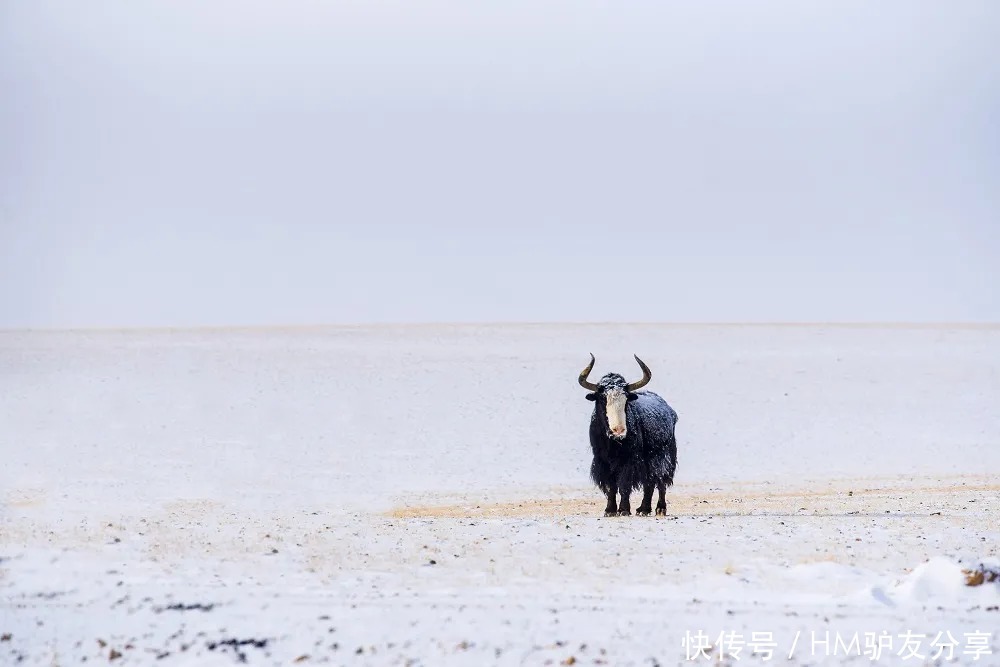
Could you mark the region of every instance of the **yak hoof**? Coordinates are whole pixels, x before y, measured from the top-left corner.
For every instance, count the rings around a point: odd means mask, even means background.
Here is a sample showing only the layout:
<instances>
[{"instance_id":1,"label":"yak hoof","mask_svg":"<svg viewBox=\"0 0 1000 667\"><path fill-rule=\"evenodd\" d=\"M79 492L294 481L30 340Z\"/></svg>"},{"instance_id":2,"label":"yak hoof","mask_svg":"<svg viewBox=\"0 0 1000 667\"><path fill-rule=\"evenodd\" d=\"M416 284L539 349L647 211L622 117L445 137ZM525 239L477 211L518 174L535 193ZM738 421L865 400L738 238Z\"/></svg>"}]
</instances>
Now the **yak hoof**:
<instances>
[{"instance_id":1,"label":"yak hoof","mask_svg":"<svg viewBox=\"0 0 1000 667\"><path fill-rule=\"evenodd\" d=\"M603 513L605 517L611 517L618 516L618 514L617 510L607 510Z\"/></svg>"},{"instance_id":2,"label":"yak hoof","mask_svg":"<svg viewBox=\"0 0 1000 667\"><path fill-rule=\"evenodd\" d=\"M649 516L651 513L651 509L647 508L639 508L636 512L637 515L642 516Z\"/></svg>"},{"instance_id":3,"label":"yak hoof","mask_svg":"<svg viewBox=\"0 0 1000 667\"><path fill-rule=\"evenodd\" d=\"M620 516L631 516L631 511L629 510L622 510L618 512L619 517Z\"/></svg>"},{"instance_id":4,"label":"yak hoof","mask_svg":"<svg viewBox=\"0 0 1000 667\"><path fill-rule=\"evenodd\" d=\"M654 513L658 516L666 516L666 507L657 507Z\"/></svg>"}]
</instances>

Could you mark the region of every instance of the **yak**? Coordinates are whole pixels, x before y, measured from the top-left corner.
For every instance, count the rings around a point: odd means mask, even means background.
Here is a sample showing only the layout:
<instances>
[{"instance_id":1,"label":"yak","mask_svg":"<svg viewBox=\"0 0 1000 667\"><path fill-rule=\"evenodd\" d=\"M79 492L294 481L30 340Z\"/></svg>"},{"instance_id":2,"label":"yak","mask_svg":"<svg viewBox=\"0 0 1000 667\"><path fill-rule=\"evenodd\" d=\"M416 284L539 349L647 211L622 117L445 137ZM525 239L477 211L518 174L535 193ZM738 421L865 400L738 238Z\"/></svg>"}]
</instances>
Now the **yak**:
<instances>
[{"instance_id":1,"label":"yak","mask_svg":"<svg viewBox=\"0 0 1000 667\"><path fill-rule=\"evenodd\" d=\"M672 485L677 463L677 447L675 433L678 416L674 409L656 393L639 390L650 382L652 375L646 364L635 355L643 374L643 378L630 384L619 373L607 373L596 384L587 380L596 362L592 353L591 361L579 375L579 384L589 391L586 398L595 403L589 430L592 453L591 477L596 486L608 497L604 516L622 516L631 514L630 493L641 488L643 492L642 502L636 511L638 515L650 515L654 488L660 492L655 510L657 515L666 515L665 488ZM618 493L621 501L615 504Z\"/></svg>"}]
</instances>

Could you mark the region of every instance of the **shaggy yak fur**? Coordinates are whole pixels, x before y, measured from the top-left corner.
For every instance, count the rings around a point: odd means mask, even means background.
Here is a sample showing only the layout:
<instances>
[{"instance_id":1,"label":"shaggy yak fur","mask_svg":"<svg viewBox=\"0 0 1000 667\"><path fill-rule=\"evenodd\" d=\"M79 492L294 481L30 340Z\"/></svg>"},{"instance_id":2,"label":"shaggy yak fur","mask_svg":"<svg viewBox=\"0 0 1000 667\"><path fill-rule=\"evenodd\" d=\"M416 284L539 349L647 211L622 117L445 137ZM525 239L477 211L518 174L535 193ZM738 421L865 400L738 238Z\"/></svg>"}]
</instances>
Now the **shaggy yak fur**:
<instances>
[{"instance_id":1,"label":"shaggy yak fur","mask_svg":"<svg viewBox=\"0 0 1000 667\"><path fill-rule=\"evenodd\" d=\"M630 384L618 373L608 373L595 384L586 381L595 359L592 354L591 363L580 375L580 384L591 391L586 398L595 402L590 425L589 434L593 455L590 478L607 497L605 516L631 515L630 493L641 488L643 492L642 502L635 513L649 516L654 488L658 490L658 499L655 511L657 515L666 515L665 488L672 485L677 462L677 449L675 432L678 416L672 407L656 393L638 390L652 378L647 366L636 357L644 373L643 379ZM609 399L614 402L617 395L619 403L624 397L624 434L620 422L615 424L615 433L610 425L607 406ZM620 501L616 506L616 494L620 494Z\"/></svg>"}]
</instances>

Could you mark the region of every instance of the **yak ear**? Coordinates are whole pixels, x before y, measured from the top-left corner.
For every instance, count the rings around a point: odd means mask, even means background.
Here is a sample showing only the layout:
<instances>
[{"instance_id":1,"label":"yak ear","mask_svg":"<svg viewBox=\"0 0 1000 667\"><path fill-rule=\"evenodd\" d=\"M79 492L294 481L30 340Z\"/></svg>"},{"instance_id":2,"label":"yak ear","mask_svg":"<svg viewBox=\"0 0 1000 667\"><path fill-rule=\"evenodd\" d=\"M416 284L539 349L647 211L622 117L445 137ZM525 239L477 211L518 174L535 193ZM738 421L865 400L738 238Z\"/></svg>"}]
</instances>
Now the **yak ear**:
<instances>
[{"instance_id":1,"label":"yak ear","mask_svg":"<svg viewBox=\"0 0 1000 667\"><path fill-rule=\"evenodd\" d=\"M638 394L631 392L630 391L627 395L627 401L631 402L632 401L636 400L638 398Z\"/></svg>"},{"instance_id":2,"label":"yak ear","mask_svg":"<svg viewBox=\"0 0 1000 667\"><path fill-rule=\"evenodd\" d=\"M585 398L590 401L596 401L597 399L597 394L593 392L587 394Z\"/></svg>"}]
</instances>

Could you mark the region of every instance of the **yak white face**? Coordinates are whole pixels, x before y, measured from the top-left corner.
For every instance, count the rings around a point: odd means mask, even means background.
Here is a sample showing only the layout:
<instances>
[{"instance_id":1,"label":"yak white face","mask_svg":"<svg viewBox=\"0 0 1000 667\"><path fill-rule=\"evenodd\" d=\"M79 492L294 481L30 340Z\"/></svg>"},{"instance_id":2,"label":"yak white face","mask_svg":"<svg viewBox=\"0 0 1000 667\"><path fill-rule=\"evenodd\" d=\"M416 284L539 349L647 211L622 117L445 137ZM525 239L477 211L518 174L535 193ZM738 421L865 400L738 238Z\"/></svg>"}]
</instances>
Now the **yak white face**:
<instances>
[{"instance_id":1,"label":"yak white face","mask_svg":"<svg viewBox=\"0 0 1000 667\"><path fill-rule=\"evenodd\" d=\"M626 418L627 393L623 389L615 387L609 390L605 393L607 422L611 437L618 439L622 439L627 435Z\"/></svg>"},{"instance_id":2,"label":"yak white face","mask_svg":"<svg viewBox=\"0 0 1000 667\"><path fill-rule=\"evenodd\" d=\"M605 414L603 420L606 424L608 437L621 442L627 437L627 414L626 409L628 402L639 398L637 391L647 385L651 378L651 371L636 355L635 359L643 371L643 379L628 383L623 376L617 373L607 373L597 384L587 380L596 360L591 353L591 361L580 374L578 380L579 384L589 392L586 396L587 400L597 402L592 418L592 429L596 426L595 421L601 421L599 410L603 407Z\"/></svg>"}]
</instances>

